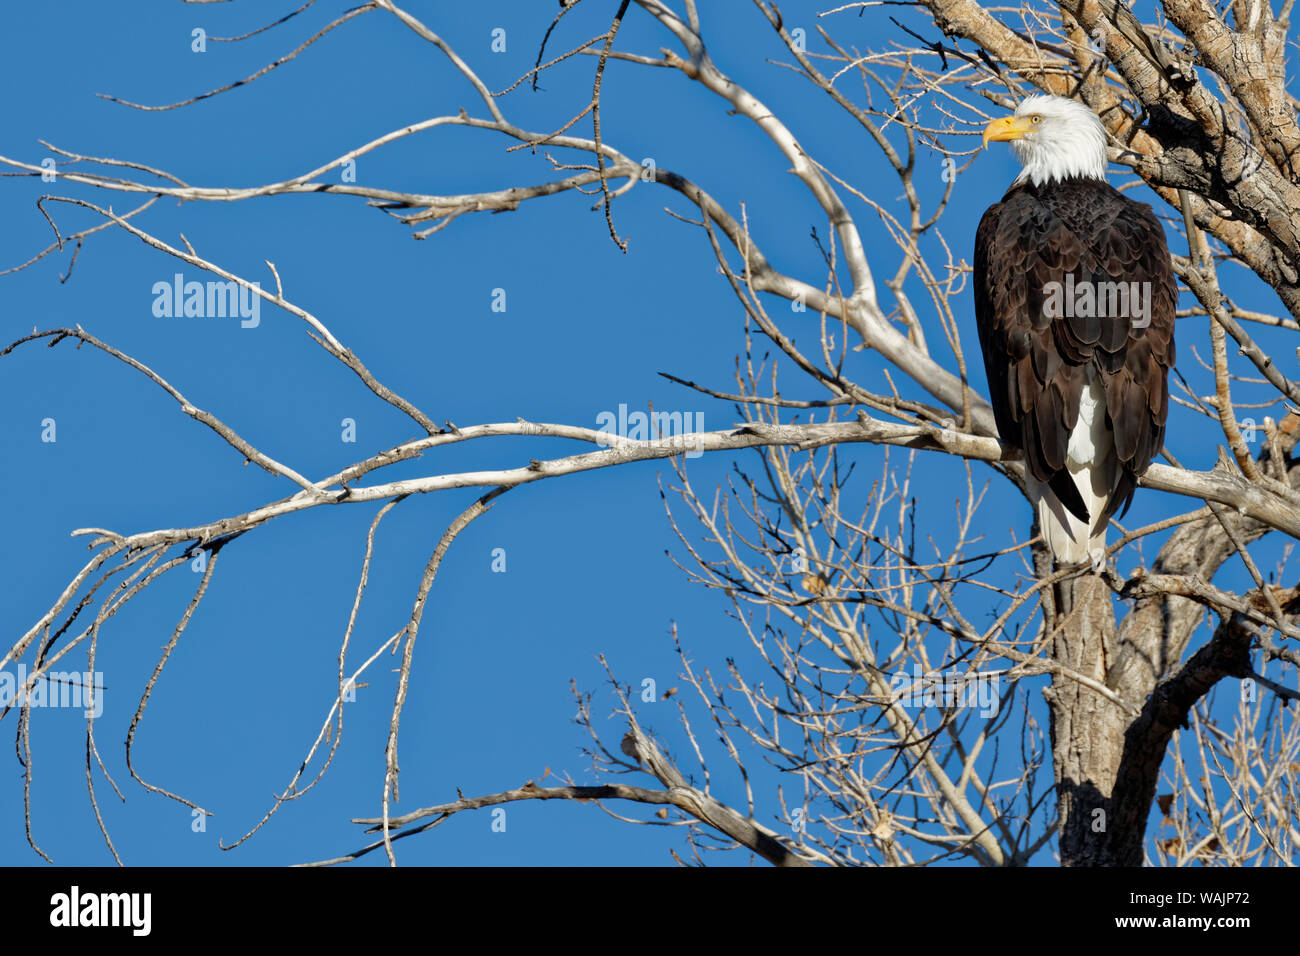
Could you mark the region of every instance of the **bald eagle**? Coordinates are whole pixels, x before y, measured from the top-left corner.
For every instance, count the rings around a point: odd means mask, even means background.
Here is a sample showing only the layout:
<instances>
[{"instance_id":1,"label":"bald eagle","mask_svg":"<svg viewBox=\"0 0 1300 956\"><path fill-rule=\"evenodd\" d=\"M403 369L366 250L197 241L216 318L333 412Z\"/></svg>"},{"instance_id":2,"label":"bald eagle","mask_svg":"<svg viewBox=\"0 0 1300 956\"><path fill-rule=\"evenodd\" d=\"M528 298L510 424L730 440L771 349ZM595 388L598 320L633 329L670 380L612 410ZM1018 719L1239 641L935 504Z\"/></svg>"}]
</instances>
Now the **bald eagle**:
<instances>
[{"instance_id":1,"label":"bald eagle","mask_svg":"<svg viewBox=\"0 0 1300 956\"><path fill-rule=\"evenodd\" d=\"M1104 561L1106 528L1112 516L1128 510L1139 477L1162 448L1168 410L1167 375L1176 358L1173 336L1177 292L1164 233L1150 206L1126 198L1106 182L1106 134L1098 117L1085 105L1062 97L1039 95L1028 97L1011 116L991 121L983 132L983 141L1007 141L1024 168L1000 202L987 209L977 229L973 263L975 314L997 428L1003 442L1024 452L1028 494L1036 509L1042 536L1060 565L1089 561L1098 569Z\"/></svg>"}]
</instances>

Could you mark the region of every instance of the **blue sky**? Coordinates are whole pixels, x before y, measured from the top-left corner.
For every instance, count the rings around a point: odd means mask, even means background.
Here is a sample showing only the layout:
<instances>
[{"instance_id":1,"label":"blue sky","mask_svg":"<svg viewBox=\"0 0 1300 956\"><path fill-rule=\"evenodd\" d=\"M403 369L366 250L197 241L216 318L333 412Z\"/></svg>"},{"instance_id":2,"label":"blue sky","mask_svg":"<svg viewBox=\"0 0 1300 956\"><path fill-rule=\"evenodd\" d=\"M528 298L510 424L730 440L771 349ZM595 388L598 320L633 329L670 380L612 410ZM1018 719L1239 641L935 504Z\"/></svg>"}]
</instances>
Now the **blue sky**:
<instances>
[{"instance_id":1,"label":"blue sky","mask_svg":"<svg viewBox=\"0 0 1300 956\"><path fill-rule=\"evenodd\" d=\"M617 250L590 198L572 193L532 202L509 214L465 216L426 241L357 198L321 195L181 206L162 200L139 224L174 245L182 232L207 259L270 286L265 260L275 262L289 298L313 312L387 384L443 422L547 421L589 425L620 404L702 414L706 429L730 426L735 411L663 380L660 371L729 391L744 318L698 230L664 213L694 211L676 195L643 183L614 206L629 254ZM323 508L275 521L231 545L152 698L137 736L134 764L143 777L214 812L204 833L192 833L190 810L130 781L121 745L142 689L198 578L187 570L169 575L105 625L98 658L108 687L96 738L125 803L96 770L100 809L127 864L275 865L336 856L366 842L349 818L376 814L395 664L379 664L347 713L342 750L322 784L235 852L219 850L257 822L303 758L332 699L335 662L374 505ZM680 684L669 631L673 623L697 664L718 670L749 647L719 597L690 584L664 553L679 550L658 492L673 477L666 463L646 463L537 483L511 491L457 540L437 580L422 630L401 738L401 812L465 795L500 791L555 770L591 782L568 682L595 694L594 710L612 745L620 738L598 653L625 683ZM391 129L480 102L431 46L382 13L357 18L258 82L180 110L141 113L94 95L158 104L182 99L259 70L347 7L333 2L245 42L191 51L191 30L227 37L265 24L268 8L241 3L192 6L156 1L127 13L94 1L13 6L0 37L4 156L39 163L46 141L73 152L149 163L198 186L247 186L295 176ZM71 529L94 526L125 533L205 522L291 493L293 486L250 465L143 377L91 347L28 345L0 361L0 441L8 484L0 627L19 635L45 610L88 554ZM0 280L5 344L32 329L76 324L150 366L269 455L315 478L417 433L307 337L299 319L267 306L254 330L229 320L155 317L154 283L207 278L114 229L88 238L67 283L68 251ZM735 214L744 202L754 236L782 270L820 285L821 257L808 232L825 220L762 133L677 73L610 62L605 79L603 129L607 141L697 181ZM590 805L513 804L500 834L486 813L466 814L398 846L403 863L669 865L681 832L619 823ZM749 7L706 31L716 63L785 117L810 154L901 211L876 149L822 95L764 58L789 59L770 29ZM548 180L550 164L489 133L446 128L406 139L358 162L361 183L448 194ZM84 722L76 712L46 711L35 724L34 831L58 864L111 863L85 795ZM479 492L461 490L407 500L383 523L351 658L358 661L406 621L422 567L442 530ZM490 89L503 89L531 66L554 4L410 4L477 68ZM581 56L503 101L512 120L531 129L555 129L587 102L594 60ZM391 468L394 477L521 464L584 450L565 440L489 439ZM0 180L0 269L23 261L52 240L34 199L56 188L31 179ZM1015 175L1009 151L983 154L960 181L942 230L964 258L979 215ZM38 863L23 837L21 772L11 753L0 791L0 860ZM945 536L959 461L927 456L914 485L919 499L937 501L929 533ZM986 529L996 543L1028 530L1028 506L995 477ZM850 43L877 46L902 35L878 9L839 24ZM594 4L568 19L551 43L556 52L605 29L609 10ZM670 38L633 7L617 46L651 55ZM897 266L893 245L865 209L854 206L881 280ZM690 461L691 482L710 489L749 455ZM642 704L640 718L672 744L682 743L672 703ZM1133 508L1146 521L1187 507L1146 492ZM64 191L125 211L133 197L67 186ZM872 357L852 352L848 374L876 387ZM64 233L96 223L87 210L57 209ZM924 155L927 195L942 189L940 157ZM859 445L844 452L874 475L880 452ZM1192 466L1212 464L1214 444L1179 451ZM788 3L786 17L812 21L813 4ZM969 302L962 300L962 335L975 342ZM771 794L760 802L760 820L776 824ZM722 797L739 796L737 780L716 779ZM357 443L339 439L345 418L356 421ZM507 311L491 311L493 289L506 289ZM507 572L491 571L495 548L506 549ZM496 27L507 30L504 53L489 48ZM56 421L57 442L41 441L43 420ZM943 338L927 314L931 343Z\"/></svg>"}]
</instances>

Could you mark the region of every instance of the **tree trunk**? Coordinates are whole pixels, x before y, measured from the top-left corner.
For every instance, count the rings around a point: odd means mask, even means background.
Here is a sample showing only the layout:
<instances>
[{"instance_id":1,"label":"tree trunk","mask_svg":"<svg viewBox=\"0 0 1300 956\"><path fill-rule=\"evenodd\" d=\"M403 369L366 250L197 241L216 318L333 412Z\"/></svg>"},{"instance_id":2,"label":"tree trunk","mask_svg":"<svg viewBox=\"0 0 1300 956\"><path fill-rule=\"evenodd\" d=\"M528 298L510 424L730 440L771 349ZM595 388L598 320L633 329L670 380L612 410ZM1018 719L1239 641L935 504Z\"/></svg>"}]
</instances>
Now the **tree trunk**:
<instances>
[{"instance_id":1,"label":"tree trunk","mask_svg":"<svg viewBox=\"0 0 1300 956\"><path fill-rule=\"evenodd\" d=\"M1115 818L1113 799L1124 761L1126 734L1132 719L1115 703L1070 677L1055 674L1051 687L1044 692L1049 706L1054 771L1058 796L1061 865L1066 866L1140 866L1146 813L1124 820L1121 827ZM1112 591L1101 577L1089 574L1065 583L1058 590L1058 609L1069 617L1053 643L1053 658L1070 669L1105 684L1116 655L1116 628Z\"/></svg>"}]
</instances>

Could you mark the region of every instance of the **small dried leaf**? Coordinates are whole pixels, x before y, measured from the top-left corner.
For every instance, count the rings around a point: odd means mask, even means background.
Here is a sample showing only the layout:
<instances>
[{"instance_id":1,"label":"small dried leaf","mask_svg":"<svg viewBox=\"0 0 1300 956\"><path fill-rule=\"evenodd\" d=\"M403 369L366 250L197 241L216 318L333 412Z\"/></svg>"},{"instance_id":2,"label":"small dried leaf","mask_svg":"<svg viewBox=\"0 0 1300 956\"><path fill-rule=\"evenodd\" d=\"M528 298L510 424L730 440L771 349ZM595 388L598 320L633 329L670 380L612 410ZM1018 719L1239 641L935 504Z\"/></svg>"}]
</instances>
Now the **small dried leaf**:
<instances>
[{"instance_id":1,"label":"small dried leaf","mask_svg":"<svg viewBox=\"0 0 1300 956\"><path fill-rule=\"evenodd\" d=\"M887 840L891 839L894 832L892 825L892 818L890 814L886 812L882 812L879 819L870 832L872 836L882 840Z\"/></svg>"},{"instance_id":2,"label":"small dried leaf","mask_svg":"<svg viewBox=\"0 0 1300 956\"><path fill-rule=\"evenodd\" d=\"M826 580L814 573L809 572L803 575L801 585L804 590L812 594L820 595L824 592L827 586Z\"/></svg>"},{"instance_id":3,"label":"small dried leaf","mask_svg":"<svg viewBox=\"0 0 1300 956\"><path fill-rule=\"evenodd\" d=\"M621 749L624 754L640 762L640 759L637 750L635 738L631 732L624 734L621 744Z\"/></svg>"}]
</instances>

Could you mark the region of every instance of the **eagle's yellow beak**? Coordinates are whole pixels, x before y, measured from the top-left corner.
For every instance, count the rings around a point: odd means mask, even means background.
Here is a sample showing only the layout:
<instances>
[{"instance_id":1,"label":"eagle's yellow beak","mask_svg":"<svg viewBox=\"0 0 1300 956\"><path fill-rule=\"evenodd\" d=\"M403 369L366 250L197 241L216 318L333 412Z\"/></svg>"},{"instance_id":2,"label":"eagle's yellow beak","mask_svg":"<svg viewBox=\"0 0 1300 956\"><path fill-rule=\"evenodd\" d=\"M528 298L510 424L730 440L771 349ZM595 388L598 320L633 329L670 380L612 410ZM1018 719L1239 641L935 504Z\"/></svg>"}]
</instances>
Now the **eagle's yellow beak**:
<instances>
[{"instance_id":1,"label":"eagle's yellow beak","mask_svg":"<svg viewBox=\"0 0 1300 956\"><path fill-rule=\"evenodd\" d=\"M983 132L983 144L986 148L990 141L1009 141L1019 139L1032 129L1032 122L1027 118L1011 115L991 121L985 128Z\"/></svg>"}]
</instances>

